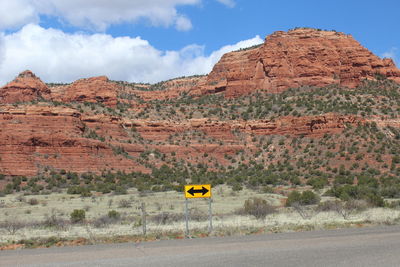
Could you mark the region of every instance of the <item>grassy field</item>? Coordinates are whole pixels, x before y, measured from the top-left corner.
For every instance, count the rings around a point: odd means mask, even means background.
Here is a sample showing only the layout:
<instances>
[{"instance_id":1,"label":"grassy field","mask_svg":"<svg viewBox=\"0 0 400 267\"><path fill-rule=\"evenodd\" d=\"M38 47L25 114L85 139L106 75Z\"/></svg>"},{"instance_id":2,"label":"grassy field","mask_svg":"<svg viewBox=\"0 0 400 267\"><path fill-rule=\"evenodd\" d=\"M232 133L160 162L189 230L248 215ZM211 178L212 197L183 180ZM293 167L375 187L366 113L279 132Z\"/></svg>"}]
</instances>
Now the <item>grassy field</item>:
<instances>
[{"instance_id":1,"label":"grassy field","mask_svg":"<svg viewBox=\"0 0 400 267\"><path fill-rule=\"evenodd\" d=\"M8 195L0 199L0 244L8 244L25 240L31 240L47 238L66 239L84 238L93 243L109 238L125 236L142 236L142 218L141 203L145 203L146 208L147 234L155 239L171 236L176 238L184 236L185 225L184 220L184 194L177 192L140 193L135 190L130 190L127 195L98 195L86 198L63 193L57 194L24 196L20 194ZM299 210L283 207L285 197L280 194L261 193L247 189L239 191L233 191L229 186L219 186L213 189L213 221L214 231L210 235L228 235L247 234L261 232L278 232L333 228L355 226L361 226L367 224L396 224L400 219L400 210L384 208L369 208L348 212L346 216L335 210L322 211L312 207ZM192 235L208 235L208 199L194 199L189 202L191 218L190 227ZM243 205L246 200L255 197L264 199L271 205L276 207L276 211L259 220L250 215L244 215L237 212ZM76 209L85 209L86 217L85 222L74 224L70 222L70 213ZM110 221L106 215L114 209L120 216L119 220ZM323 197L322 202L331 198Z\"/></svg>"}]
</instances>

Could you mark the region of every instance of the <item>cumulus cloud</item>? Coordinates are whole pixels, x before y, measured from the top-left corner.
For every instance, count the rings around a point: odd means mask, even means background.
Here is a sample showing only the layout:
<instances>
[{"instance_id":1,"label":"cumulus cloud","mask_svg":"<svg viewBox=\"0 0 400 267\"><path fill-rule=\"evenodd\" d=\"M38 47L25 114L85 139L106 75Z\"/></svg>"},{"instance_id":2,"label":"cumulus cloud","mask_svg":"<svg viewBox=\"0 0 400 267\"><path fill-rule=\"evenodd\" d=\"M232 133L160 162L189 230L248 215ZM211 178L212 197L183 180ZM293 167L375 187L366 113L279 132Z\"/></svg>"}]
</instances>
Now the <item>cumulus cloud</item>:
<instances>
[{"instance_id":1,"label":"cumulus cloud","mask_svg":"<svg viewBox=\"0 0 400 267\"><path fill-rule=\"evenodd\" d=\"M56 17L61 20L75 26L96 31L105 31L110 25L124 23L135 23L142 20L148 21L152 26L162 26L167 27L174 26L177 30L186 31L192 29L192 24L189 18L177 11L177 7L187 5L199 5L203 0L101 0L70 0L66 1L60 0L0 0L0 29L18 28L29 23L36 23L40 20L40 15L46 15ZM232 8L235 4L233 0L215 0Z\"/></svg>"},{"instance_id":2,"label":"cumulus cloud","mask_svg":"<svg viewBox=\"0 0 400 267\"><path fill-rule=\"evenodd\" d=\"M398 51L397 47L392 47L391 49L382 54L382 57L385 58L389 58L393 59L393 60L396 64L400 63L397 59L397 51Z\"/></svg>"},{"instance_id":3,"label":"cumulus cloud","mask_svg":"<svg viewBox=\"0 0 400 267\"><path fill-rule=\"evenodd\" d=\"M35 22L39 21L39 17L33 5L27 4L27 1L19 0L0 0L0 29L11 29L22 26L28 23Z\"/></svg>"},{"instance_id":4,"label":"cumulus cloud","mask_svg":"<svg viewBox=\"0 0 400 267\"><path fill-rule=\"evenodd\" d=\"M216 0L219 2L231 8L233 8L236 4L234 0Z\"/></svg>"},{"instance_id":5,"label":"cumulus cloud","mask_svg":"<svg viewBox=\"0 0 400 267\"><path fill-rule=\"evenodd\" d=\"M191 29L192 27L192 25L191 20L184 16L181 16L176 19L176 29L180 31L187 31Z\"/></svg>"},{"instance_id":6,"label":"cumulus cloud","mask_svg":"<svg viewBox=\"0 0 400 267\"><path fill-rule=\"evenodd\" d=\"M208 73L224 53L246 47L258 44L263 41L259 36L231 45L224 46L208 55L204 53L205 47L197 45L189 45L177 51L162 51L155 48L147 41L140 38L122 37L115 37L105 34L87 34L77 33L71 34L55 29L46 29L34 24L28 24L17 32L0 36L0 81L2 85L11 80L20 72L29 68L46 82L70 82L80 78L101 75L105 75L114 80L124 80L132 82L156 82L174 77Z\"/></svg>"},{"instance_id":7,"label":"cumulus cloud","mask_svg":"<svg viewBox=\"0 0 400 267\"><path fill-rule=\"evenodd\" d=\"M29 23L34 23L38 22L40 15L47 15L54 16L75 26L92 29L98 31L104 31L108 26L125 22L133 23L143 19L148 21L155 26L174 26L179 30L188 30L192 27L189 19L183 15L178 13L176 7L182 5L192 5L199 4L202 0L115 0L111 1L107 0L70 0L66 1L56 0L0 0L0 28L5 29L19 27Z\"/></svg>"}]
</instances>

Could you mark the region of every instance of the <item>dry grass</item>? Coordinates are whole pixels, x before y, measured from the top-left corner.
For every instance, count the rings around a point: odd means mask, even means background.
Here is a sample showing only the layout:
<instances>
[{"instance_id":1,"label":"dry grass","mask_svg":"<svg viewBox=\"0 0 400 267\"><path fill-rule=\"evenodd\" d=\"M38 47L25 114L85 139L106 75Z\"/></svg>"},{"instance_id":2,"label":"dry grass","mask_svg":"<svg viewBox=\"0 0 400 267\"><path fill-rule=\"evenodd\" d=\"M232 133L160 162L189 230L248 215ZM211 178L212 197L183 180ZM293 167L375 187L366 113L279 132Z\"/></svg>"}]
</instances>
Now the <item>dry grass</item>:
<instances>
[{"instance_id":1,"label":"dry grass","mask_svg":"<svg viewBox=\"0 0 400 267\"><path fill-rule=\"evenodd\" d=\"M54 237L71 239L78 238L85 238L94 243L99 240L121 236L142 235L140 203L144 202L148 213L147 226L148 235L162 236L171 233L183 233L185 228L183 215L184 209L184 200L183 193L173 192L155 193L143 195L132 189L128 195L101 195L90 198L81 198L77 196L63 194L39 195L33 197L38 200L38 204L32 205L24 199L31 199L32 197L21 198L17 195L3 197L3 204L0 208L0 225L12 221L16 221L26 226L12 231L0 227L0 243L18 242L23 239L48 238ZM400 210L380 208L374 208L359 212L354 212L345 218L335 211L311 212L306 219L292 208L279 208L276 213L270 214L261 220L251 216L235 215L235 211L243 207L245 200L254 197L261 197L274 206L280 206L283 196L275 194L264 194L246 189L239 192L234 192L226 186L220 186L213 189L213 220L214 230L213 235L233 235L260 232L279 232L342 227L350 225L375 224L396 224L400 218ZM193 218L190 222L191 233L207 233L208 229L207 213L208 203L206 199L190 200L189 206L192 211ZM68 224L70 213L75 209L85 209L87 222L82 224ZM121 219L96 226L93 222L105 215L111 210L115 210L121 214ZM122 202L130 202L131 207L127 205L118 205Z\"/></svg>"}]
</instances>

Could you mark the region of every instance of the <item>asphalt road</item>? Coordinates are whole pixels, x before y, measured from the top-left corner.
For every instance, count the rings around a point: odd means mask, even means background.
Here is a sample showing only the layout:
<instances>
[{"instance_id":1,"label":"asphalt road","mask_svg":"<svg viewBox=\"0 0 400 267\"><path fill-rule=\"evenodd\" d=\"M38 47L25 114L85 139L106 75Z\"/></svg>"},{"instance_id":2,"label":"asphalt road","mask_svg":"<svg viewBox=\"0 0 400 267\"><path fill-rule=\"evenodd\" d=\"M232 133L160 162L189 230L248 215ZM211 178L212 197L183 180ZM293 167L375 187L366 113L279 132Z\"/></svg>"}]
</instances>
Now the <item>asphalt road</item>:
<instances>
[{"instance_id":1,"label":"asphalt road","mask_svg":"<svg viewBox=\"0 0 400 267\"><path fill-rule=\"evenodd\" d=\"M0 266L161 266L165 267L172 266L300 266L379 266L400 266L400 227L396 226L387 227L350 229L326 231L256 235L251 236L159 241L153 242L87 246L9 251L0 251Z\"/></svg>"}]
</instances>

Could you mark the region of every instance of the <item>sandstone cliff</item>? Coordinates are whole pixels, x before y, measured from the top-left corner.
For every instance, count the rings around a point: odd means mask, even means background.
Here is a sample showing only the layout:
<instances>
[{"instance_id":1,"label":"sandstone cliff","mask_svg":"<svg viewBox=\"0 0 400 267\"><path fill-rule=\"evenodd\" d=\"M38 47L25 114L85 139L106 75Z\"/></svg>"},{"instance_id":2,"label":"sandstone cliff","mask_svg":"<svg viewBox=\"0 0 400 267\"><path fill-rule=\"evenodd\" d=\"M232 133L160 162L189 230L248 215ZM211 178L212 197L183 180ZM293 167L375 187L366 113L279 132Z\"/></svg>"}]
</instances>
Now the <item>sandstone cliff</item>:
<instances>
[{"instance_id":1,"label":"sandstone cliff","mask_svg":"<svg viewBox=\"0 0 400 267\"><path fill-rule=\"evenodd\" d=\"M70 108L41 105L29 105L27 106L3 106L0 110L0 172L5 174L34 176L47 168L63 169L80 173L90 171L97 173L104 170L149 171L143 162L138 161L142 153L148 151L158 151L164 154L176 153L176 158L195 163L206 153L217 159L224 164L230 164L224 157L230 154L232 155L241 150L257 152L256 145L250 140L255 136L285 135L294 137L302 135L317 138L321 137L325 134L341 133L347 126L367 122L358 116L330 114L297 118L289 116L274 120L232 121L218 121L207 119L194 119L181 122L165 121L135 120L102 114L96 115L81 114L78 110ZM369 119L383 126L391 126L398 127L400 120L376 118ZM187 134L192 137L189 141L184 142L177 137ZM196 139L194 133L203 133L204 137ZM176 136L172 142L168 141L172 136ZM132 133L131 129L135 129L136 138ZM217 141L207 140L211 137ZM148 141L137 141L141 138ZM223 141L223 145L217 143Z\"/></svg>"},{"instance_id":2,"label":"sandstone cliff","mask_svg":"<svg viewBox=\"0 0 400 267\"><path fill-rule=\"evenodd\" d=\"M350 35L332 31L321 31L313 29L305 29L301 28L286 32L278 31L266 37L264 44L257 48L233 52L225 54L208 75L206 85L200 88L197 93L199 94L219 92L225 92L226 97L236 97L257 90L263 90L273 93L278 93L289 88L296 88L302 86L325 86L331 84L336 84L353 88L360 84L363 79L374 79L378 73L400 83L400 70L396 67L391 59L381 59L362 46Z\"/></svg>"}]
</instances>

